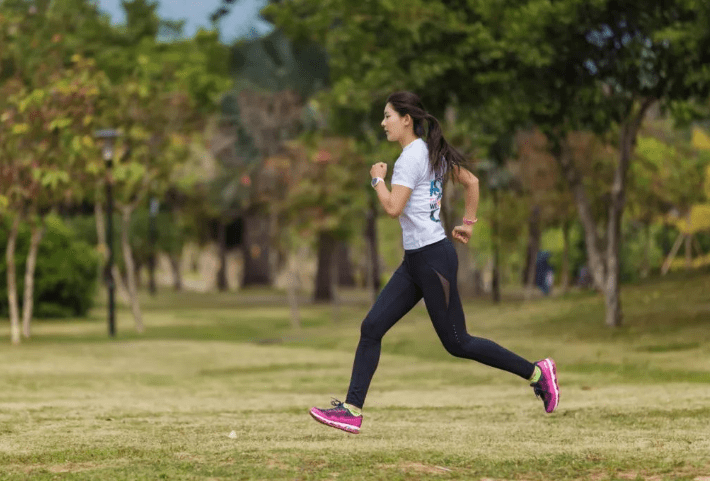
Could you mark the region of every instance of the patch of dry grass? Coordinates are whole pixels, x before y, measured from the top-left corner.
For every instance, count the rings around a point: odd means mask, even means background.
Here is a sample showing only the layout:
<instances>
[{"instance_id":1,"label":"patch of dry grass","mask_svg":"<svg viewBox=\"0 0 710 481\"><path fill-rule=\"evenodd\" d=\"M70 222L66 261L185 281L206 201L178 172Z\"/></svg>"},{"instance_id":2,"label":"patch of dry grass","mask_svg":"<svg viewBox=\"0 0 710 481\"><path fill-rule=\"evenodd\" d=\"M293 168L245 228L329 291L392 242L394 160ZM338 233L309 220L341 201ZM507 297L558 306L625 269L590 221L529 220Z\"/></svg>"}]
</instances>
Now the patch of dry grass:
<instances>
[{"instance_id":1,"label":"patch of dry grass","mask_svg":"<svg viewBox=\"0 0 710 481\"><path fill-rule=\"evenodd\" d=\"M0 479L325 479L600 480L710 480L710 368L707 344L690 312L702 311L707 299L686 289L677 323L672 328L633 332L634 320L644 312L641 306L631 307L628 331L608 337L600 328L582 324L578 310L600 301L590 296L543 300L528 304L494 306L478 303L468 304L469 329L531 357L553 355L558 362L562 395L558 412L547 416L525 382L509 374L448 356L440 346L422 308L418 307L385 338L382 358L368 398L362 434L354 436L314 423L306 411L312 405L327 405L331 396L345 396L359 324L367 306L349 305L349 318L334 324L329 319L330 307L308 306L304 311L311 325L295 336L289 333L283 309L260 306L210 309L207 299L195 308L187 304L146 309L147 336L138 338L123 314L117 341L99 338L100 322L74 321L36 324L34 341L0 350L0 472ZM283 338L279 345L242 341L238 332L221 340L211 340L200 329L239 330L243 324L258 338ZM643 299L643 289L660 289L654 286L635 286L628 296ZM215 310L221 316L231 311L231 320L214 320ZM157 327L173 335L150 334ZM664 290L679 287L669 281Z\"/></svg>"}]
</instances>

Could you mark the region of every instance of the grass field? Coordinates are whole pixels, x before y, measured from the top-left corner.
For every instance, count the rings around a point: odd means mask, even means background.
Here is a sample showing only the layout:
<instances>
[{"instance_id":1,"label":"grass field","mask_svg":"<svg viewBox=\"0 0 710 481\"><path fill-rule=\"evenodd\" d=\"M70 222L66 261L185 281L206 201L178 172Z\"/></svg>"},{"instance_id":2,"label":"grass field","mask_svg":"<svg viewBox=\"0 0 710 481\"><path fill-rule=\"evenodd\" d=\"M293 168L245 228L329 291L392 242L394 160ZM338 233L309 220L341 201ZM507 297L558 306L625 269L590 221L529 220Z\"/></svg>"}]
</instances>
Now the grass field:
<instances>
[{"instance_id":1,"label":"grass field","mask_svg":"<svg viewBox=\"0 0 710 481\"><path fill-rule=\"evenodd\" d=\"M594 294L582 293L528 302L508 301L497 307L482 299L465 303L469 332L496 341L532 360L551 355L558 362L561 396L558 412L548 416L525 382L507 373L449 356L439 344L422 305L418 306L385 337L382 357L368 397L361 435L351 435L317 424L306 414L311 405L327 406L332 396L344 399L362 318L369 308L367 296L353 294L340 309L340 319L333 320L333 307L308 305L302 311L304 329L292 333L283 296L274 293L202 294L163 292L156 299L144 298L146 334L136 335L127 311L119 311L118 338L107 340L104 307L99 304L89 320L37 322L32 340L12 348L6 324L0 341L0 480L48 479L95 480L171 479L516 480L710 480L710 273L652 281L624 288L625 326L614 331L603 326L603 301Z\"/></svg>"}]
</instances>

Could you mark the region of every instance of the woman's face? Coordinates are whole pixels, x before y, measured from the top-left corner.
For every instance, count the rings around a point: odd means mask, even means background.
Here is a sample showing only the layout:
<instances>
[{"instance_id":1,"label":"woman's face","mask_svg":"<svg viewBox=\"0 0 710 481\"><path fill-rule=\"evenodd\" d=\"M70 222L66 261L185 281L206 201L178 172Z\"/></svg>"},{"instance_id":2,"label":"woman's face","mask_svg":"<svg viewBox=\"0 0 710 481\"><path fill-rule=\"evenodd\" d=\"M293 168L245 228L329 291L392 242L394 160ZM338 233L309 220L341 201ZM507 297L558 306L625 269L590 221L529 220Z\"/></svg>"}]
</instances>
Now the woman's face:
<instances>
[{"instance_id":1,"label":"woman's face","mask_svg":"<svg viewBox=\"0 0 710 481\"><path fill-rule=\"evenodd\" d=\"M381 124L385 131L388 141L398 141L402 138L408 127L411 128L411 118L409 115L401 116L393 109L390 103L387 103L384 111L384 118Z\"/></svg>"}]
</instances>

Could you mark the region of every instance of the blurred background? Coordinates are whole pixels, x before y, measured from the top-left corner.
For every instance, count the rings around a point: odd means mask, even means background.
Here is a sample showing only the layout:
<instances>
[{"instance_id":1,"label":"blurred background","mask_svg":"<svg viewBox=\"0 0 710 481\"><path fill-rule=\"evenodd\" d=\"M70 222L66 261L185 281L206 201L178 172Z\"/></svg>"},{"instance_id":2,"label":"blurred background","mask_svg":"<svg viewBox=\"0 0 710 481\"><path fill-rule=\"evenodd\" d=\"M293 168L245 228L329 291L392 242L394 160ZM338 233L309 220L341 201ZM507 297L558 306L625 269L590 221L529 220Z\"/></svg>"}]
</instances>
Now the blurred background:
<instances>
[{"instance_id":1,"label":"blurred background","mask_svg":"<svg viewBox=\"0 0 710 481\"><path fill-rule=\"evenodd\" d=\"M142 332L141 293L234 291L256 296L271 295L290 304L293 323L299 323L298 305L341 302L349 297L372 301L403 256L399 223L385 215L369 185L369 165L384 160L391 168L401 149L387 143L379 125L387 95L396 90L413 90L441 122L447 140L465 153L481 183L481 200L472 243L458 246L460 294L466 299L529 300L587 289L605 300L600 322L612 327L624 324L621 285L676 273L710 273L710 7L699 2L667 2L650 10L645 2L446 1L229 0L197 2L133 0L0 0L0 247L0 314L10 319L12 343L31 336L32 319L83 318L112 291ZM441 220L449 234L463 214L463 191L449 182Z\"/></svg>"}]
</instances>

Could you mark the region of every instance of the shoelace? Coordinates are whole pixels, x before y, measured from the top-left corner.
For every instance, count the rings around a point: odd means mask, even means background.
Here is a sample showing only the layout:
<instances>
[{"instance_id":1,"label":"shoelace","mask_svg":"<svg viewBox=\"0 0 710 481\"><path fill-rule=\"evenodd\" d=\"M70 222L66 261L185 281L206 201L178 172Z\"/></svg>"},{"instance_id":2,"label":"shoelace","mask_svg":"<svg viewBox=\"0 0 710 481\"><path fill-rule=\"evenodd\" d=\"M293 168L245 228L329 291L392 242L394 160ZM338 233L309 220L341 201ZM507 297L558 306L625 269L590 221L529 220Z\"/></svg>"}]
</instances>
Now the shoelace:
<instances>
[{"instance_id":1,"label":"shoelace","mask_svg":"<svg viewBox=\"0 0 710 481\"><path fill-rule=\"evenodd\" d=\"M331 403L334 407L327 410L328 411L344 411L347 415L351 416L355 416L349 409L344 406L344 403L335 398L332 398Z\"/></svg>"},{"instance_id":2,"label":"shoelace","mask_svg":"<svg viewBox=\"0 0 710 481\"><path fill-rule=\"evenodd\" d=\"M544 400L547 399L547 395L549 395L549 391L545 390L541 387L540 382L532 384L536 397L541 398Z\"/></svg>"},{"instance_id":3,"label":"shoelace","mask_svg":"<svg viewBox=\"0 0 710 481\"><path fill-rule=\"evenodd\" d=\"M336 410L338 409L347 411L347 409L345 407L342 402L335 398L332 398L331 403L332 406L335 406L330 410Z\"/></svg>"}]
</instances>

